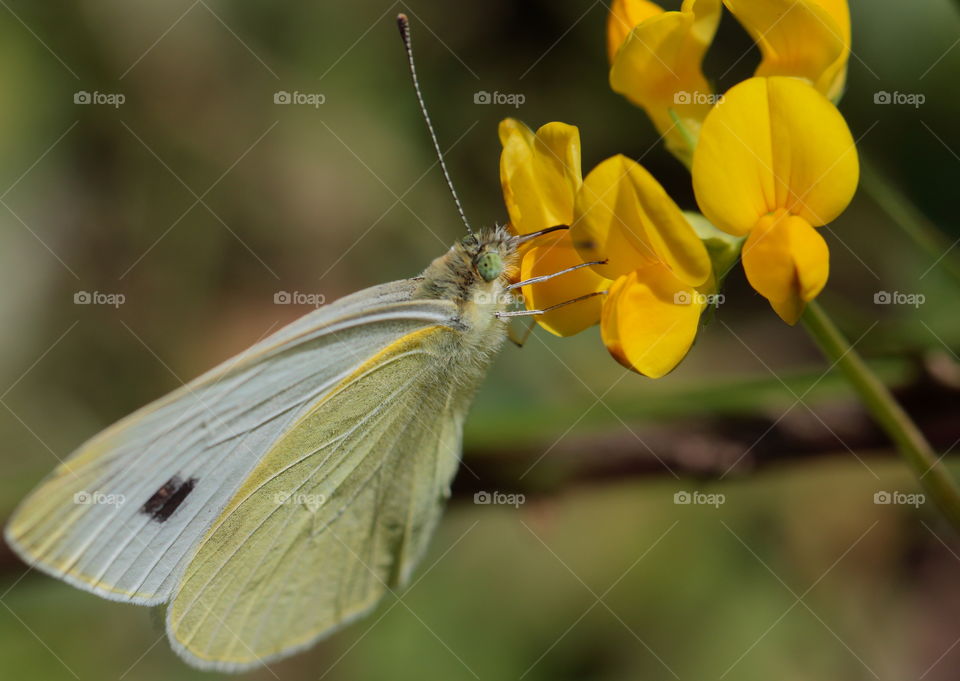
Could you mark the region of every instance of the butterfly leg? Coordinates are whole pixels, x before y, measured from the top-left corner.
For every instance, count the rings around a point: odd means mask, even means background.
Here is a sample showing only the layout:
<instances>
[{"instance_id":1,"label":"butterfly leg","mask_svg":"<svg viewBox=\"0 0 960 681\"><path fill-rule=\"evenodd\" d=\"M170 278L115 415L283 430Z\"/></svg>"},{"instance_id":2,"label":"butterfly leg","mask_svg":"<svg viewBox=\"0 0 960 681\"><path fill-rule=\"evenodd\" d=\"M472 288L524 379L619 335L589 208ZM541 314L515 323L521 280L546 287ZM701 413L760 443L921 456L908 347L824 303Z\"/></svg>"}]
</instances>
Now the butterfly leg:
<instances>
[{"instance_id":1,"label":"butterfly leg","mask_svg":"<svg viewBox=\"0 0 960 681\"><path fill-rule=\"evenodd\" d=\"M531 334L535 325L535 321L531 318L527 322L525 330L518 334L514 326L508 327L508 339L519 348L523 347Z\"/></svg>"}]
</instances>

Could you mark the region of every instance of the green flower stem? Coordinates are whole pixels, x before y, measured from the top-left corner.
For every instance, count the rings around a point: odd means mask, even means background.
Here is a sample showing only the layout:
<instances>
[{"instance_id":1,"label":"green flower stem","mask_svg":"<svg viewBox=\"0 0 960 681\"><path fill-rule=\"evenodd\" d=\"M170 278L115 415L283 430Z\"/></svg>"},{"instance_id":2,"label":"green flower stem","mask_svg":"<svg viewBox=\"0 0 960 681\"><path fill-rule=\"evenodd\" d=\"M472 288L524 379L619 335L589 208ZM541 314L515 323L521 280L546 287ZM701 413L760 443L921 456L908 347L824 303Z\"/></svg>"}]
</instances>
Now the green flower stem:
<instances>
[{"instance_id":1,"label":"green flower stem","mask_svg":"<svg viewBox=\"0 0 960 681\"><path fill-rule=\"evenodd\" d=\"M890 392L871 370L839 330L824 310L815 301L808 304L802 319L805 327L827 358L836 363L879 425L895 443L901 455L912 469L927 492L947 519L960 533L960 489L920 430L896 401Z\"/></svg>"}]
</instances>

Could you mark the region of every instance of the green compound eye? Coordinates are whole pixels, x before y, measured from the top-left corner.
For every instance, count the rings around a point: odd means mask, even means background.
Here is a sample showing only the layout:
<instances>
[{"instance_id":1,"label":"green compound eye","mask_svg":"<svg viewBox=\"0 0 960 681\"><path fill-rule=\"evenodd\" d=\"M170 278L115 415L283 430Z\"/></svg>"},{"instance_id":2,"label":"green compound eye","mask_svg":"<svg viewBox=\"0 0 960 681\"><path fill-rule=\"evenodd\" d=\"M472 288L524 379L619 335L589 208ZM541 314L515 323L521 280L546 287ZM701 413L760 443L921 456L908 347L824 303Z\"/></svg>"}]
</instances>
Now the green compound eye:
<instances>
[{"instance_id":1,"label":"green compound eye","mask_svg":"<svg viewBox=\"0 0 960 681\"><path fill-rule=\"evenodd\" d=\"M479 256L476 261L476 268L481 277L488 282L495 280L502 274L504 267L503 262L499 254L488 251Z\"/></svg>"}]
</instances>

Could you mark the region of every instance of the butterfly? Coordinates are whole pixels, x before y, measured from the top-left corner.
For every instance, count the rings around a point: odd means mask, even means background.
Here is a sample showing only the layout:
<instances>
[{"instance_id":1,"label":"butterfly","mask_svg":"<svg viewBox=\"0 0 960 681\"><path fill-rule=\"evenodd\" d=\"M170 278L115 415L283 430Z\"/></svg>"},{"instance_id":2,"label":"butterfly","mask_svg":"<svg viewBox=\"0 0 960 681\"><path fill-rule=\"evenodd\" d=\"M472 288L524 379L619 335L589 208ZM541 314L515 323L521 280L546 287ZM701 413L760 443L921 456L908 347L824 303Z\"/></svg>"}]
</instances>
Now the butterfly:
<instances>
[{"instance_id":1,"label":"butterfly","mask_svg":"<svg viewBox=\"0 0 960 681\"><path fill-rule=\"evenodd\" d=\"M29 565L105 598L148 606L166 604L166 630L172 647L188 663L208 670L241 671L299 651L373 609L385 593L405 583L422 556L441 515L462 451L462 428L472 398L507 335L509 317L542 312L516 310L512 292L524 282L512 282L518 249L528 240L561 226L518 237L501 227L471 232L454 190L454 198L469 232L416 277L368 288L316 310L166 396L142 408L90 439L53 471L20 505L5 530L7 542ZM420 106L448 183L453 191L417 82L406 17L398 17Z\"/></svg>"}]
</instances>

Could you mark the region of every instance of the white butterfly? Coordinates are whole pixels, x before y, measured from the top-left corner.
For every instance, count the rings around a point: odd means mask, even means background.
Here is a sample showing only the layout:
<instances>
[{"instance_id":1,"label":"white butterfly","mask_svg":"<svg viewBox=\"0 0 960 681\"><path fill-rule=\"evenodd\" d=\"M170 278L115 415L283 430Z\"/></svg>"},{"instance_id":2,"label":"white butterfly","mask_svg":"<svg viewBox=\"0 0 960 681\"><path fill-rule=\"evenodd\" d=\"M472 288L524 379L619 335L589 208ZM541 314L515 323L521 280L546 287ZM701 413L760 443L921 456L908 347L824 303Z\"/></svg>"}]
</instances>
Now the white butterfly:
<instances>
[{"instance_id":1,"label":"white butterfly","mask_svg":"<svg viewBox=\"0 0 960 681\"><path fill-rule=\"evenodd\" d=\"M499 228L462 239L417 278L363 290L311 313L178 390L136 412L93 438L61 464L19 507L6 531L7 541L31 565L103 597L151 606L168 602L167 629L173 647L196 666L235 671L298 650L371 609L388 589L403 584L419 559L436 524L458 464L463 421L472 398L507 330L496 313L506 308L506 270L518 240ZM478 262L494 267L480 276Z\"/></svg>"}]
</instances>

